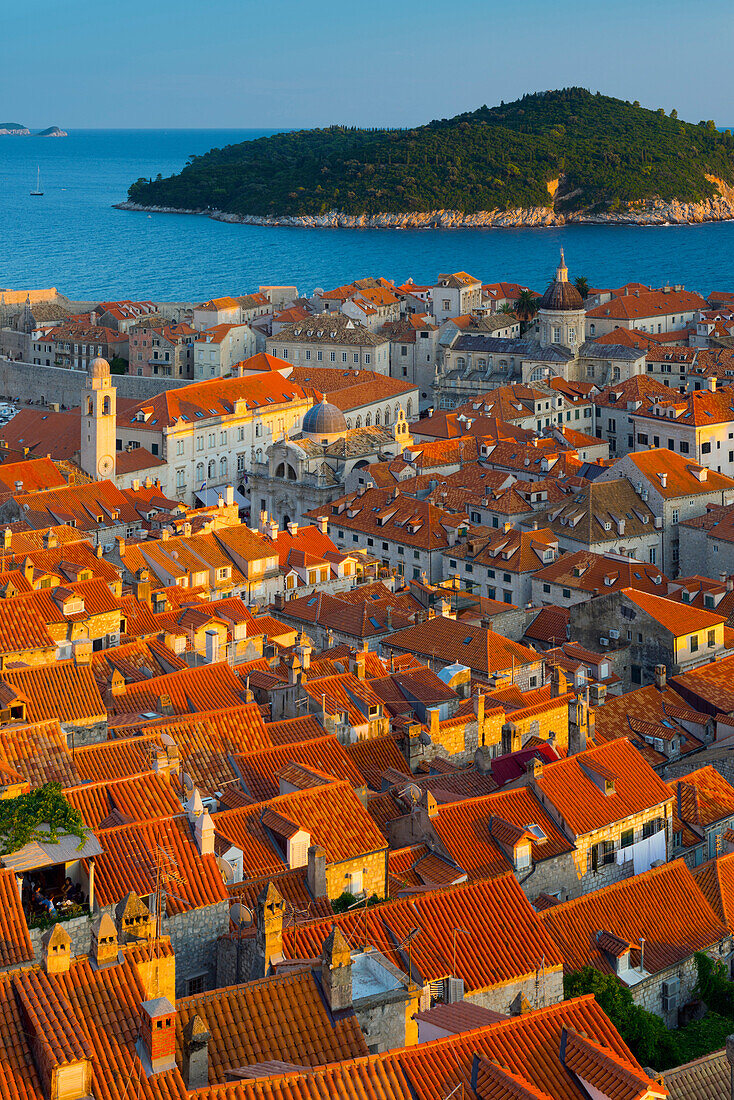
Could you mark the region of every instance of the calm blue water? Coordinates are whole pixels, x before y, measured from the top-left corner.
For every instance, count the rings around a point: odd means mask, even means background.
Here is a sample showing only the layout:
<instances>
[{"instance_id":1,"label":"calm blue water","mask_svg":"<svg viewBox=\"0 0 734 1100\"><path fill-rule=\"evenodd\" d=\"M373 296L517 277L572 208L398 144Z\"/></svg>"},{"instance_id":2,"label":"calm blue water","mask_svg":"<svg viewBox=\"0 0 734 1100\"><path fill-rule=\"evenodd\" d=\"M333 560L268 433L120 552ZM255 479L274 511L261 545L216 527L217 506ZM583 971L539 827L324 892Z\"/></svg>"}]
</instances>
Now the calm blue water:
<instances>
[{"instance_id":1,"label":"calm blue water","mask_svg":"<svg viewBox=\"0 0 734 1100\"><path fill-rule=\"evenodd\" d=\"M583 273L591 285L615 286L633 278L656 286L669 280L703 291L734 288L734 222L684 227L570 227L566 229L415 231L281 229L227 225L201 217L139 214L112 210L111 203L125 199L129 183L140 176L167 175L182 168L189 154L270 132L246 130L72 131L67 139L0 137L0 287L55 286L73 298L120 297L184 300L249 291L260 283L295 283L303 293L317 286L334 286L369 273L402 280L412 275L416 282L430 281L438 272L465 269L487 281L513 280L543 289L556 266L559 245L564 245L572 277ZM30 198L39 165L44 198Z\"/></svg>"}]
</instances>

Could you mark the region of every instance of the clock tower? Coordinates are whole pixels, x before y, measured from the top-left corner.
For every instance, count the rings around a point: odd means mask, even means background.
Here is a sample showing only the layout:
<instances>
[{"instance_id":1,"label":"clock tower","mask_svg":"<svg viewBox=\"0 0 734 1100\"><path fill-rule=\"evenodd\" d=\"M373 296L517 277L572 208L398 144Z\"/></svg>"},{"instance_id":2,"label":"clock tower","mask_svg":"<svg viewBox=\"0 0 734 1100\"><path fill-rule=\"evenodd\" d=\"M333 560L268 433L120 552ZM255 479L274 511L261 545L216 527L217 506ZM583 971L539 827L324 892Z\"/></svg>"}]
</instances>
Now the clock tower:
<instances>
[{"instance_id":1,"label":"clock tower","mask_svg":"<svg viewBox=\"0 0 734 1100\"><path fill-rule=\"evenodd\" d=\"M104 358L96 358L90 363L83 398L81 432L80 465L87 474L98 480L114 478L116 458L116 389L111 385L109 364Z\"/></svg>"}]
</instances>

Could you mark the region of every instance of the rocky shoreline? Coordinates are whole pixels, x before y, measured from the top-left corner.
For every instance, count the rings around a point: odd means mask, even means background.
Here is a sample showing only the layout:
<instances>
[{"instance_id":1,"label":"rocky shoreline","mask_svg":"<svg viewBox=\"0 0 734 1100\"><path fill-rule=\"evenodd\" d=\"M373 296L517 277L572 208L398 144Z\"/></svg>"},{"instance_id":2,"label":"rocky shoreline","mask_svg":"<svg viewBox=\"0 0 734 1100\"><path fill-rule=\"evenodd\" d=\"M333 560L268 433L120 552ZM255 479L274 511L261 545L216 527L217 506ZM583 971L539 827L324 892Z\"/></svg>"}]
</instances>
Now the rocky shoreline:
<instances>
[{"instance_id":1,"label":"rocky shoreline","mask_svg":"<svg viewBox=\"0 0 734 1100\"><path fill-rule=\"evenodd\" d=\"M247 225L304 228L450 229L457 228L534 228L559 227L570 224L609 225L679 225L734 220L734 197L720 195L700 203L650 201L612 214L593 214L582 211L561 214L550 208L540 207L485 211L469 214L458 211L441 210L400 214L350 215L334 211L321 216L312 215L273 217L250 215L239 215L217 210L199 209L183 209L142 205L127 201L113 205L116 209L154 213L201 215L223 222Z\"/></svg>"}]
</instances>

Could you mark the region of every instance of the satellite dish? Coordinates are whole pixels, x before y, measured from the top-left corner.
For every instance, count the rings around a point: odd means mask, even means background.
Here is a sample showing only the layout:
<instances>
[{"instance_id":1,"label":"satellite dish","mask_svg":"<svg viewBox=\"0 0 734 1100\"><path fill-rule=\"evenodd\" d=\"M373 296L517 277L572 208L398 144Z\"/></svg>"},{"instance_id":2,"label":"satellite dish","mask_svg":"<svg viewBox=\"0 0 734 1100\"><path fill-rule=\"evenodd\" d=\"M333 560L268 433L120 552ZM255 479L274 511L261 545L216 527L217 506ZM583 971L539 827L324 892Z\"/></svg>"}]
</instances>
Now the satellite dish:
<instances>
[{"instance_id":1,"label":"satellite dish","mask_svg":"<svg viewBox=\"0 0 734 1100\"><path fill-rule=\"evenodd\" d=\"M236 925L243 927L247 927L253 923L253 915L251 910L246 906L238 902L232 905L229 912L230 919Z\"/></svg>"},{"instance_id":2,"label":"satellite dish","mask_svg":"<svg viewBox=\"0 0 734 1100\"><path fill-rule=\"evenodd\" d=\"M176 743L172 737L166 733L161 734L161 740L162 744L168 747L176 747Z\"/></svg>"}]
</instances>

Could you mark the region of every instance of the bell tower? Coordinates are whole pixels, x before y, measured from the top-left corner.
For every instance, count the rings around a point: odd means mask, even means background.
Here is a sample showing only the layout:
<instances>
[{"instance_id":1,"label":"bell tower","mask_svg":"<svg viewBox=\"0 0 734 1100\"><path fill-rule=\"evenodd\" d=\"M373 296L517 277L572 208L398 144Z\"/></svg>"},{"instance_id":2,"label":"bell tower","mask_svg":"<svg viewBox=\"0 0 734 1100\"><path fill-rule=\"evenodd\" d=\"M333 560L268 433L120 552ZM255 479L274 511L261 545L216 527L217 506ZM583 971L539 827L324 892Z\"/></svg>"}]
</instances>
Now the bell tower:
<instances>
[{"instance_id":1,"label":"bell tower","mask_svg":"<svg viewBox=\"0 0 734 1100\"><path fill-rule=\"evenodd\" d=\"M104 358L96 358L90 363L83 398L81 429L80 465L85 472L95 479L114 478L116 455L116 389L111 385L109 364Z\"/></svg>"}]
</instances>

